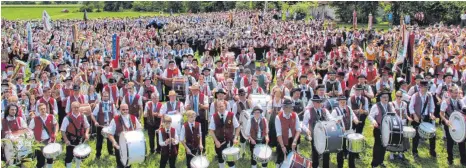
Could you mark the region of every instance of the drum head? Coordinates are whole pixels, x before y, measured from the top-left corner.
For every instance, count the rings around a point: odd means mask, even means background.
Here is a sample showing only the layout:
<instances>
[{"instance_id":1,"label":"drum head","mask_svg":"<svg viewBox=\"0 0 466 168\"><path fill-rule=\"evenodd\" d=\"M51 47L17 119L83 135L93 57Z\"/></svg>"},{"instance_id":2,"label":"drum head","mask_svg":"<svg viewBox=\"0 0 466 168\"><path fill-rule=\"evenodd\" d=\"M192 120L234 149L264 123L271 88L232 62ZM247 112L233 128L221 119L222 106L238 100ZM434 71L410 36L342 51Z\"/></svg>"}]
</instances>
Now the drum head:
<instances>
[{"instance_id":1,"label":"drum head","mask_svg":"<svg viewBox=\"0 0 466 168\"><path fill-rule=\"evenodd\" d=\"M50 154L57 152L58 152L62 151L62 147L61 144L57 143L50 143L44 147L43 152L43 153Z\"/></svg>"},{"instance_id":2,"label":"drum head","mask_svg":"<svg viewBox=\"0 0 466 168\"><path fill-rule=\"evenodd\" d=\"M449 131L452 138L455 142L463 142L466 136L466 119L464 115L462 113L458 112L453 112L450 116L449 120L450 120L452 127L449 128ZM453 132L453 127L456 130L454 131Z\"/></svg>"},{"instance_id":3,"label":"drum head","mask_svg":"<svg viewBox=\"0 0 466 168\"><path fill-rule=\"evenodd\" d=\"M352 133L347 135L347 139L354 139L352 140L364 139L364 136L362 134L356 133Z\"/></svg>"},{"instance_id":4,"label":"drum head","mask_svg":"<svg viewBox=\"0 0 466 168\"><path fill-rule=\"evenodd\" d=\"M123 144L125 145L120 145L120 151L119 149L120 153L119 152L120 156L121 160L120 158L122 164L126 166L128 161L128 153L126 137L125 137L128 132L122 132L119 137L119 144Z\"/></svg>"},{"instance_id":5,"label":"drum head","mask_svg":"<svg viewBox=\"0 0 466 168\"><path fill-rule=\"evenodd\" d=\"M183 120L183 118L181 114L174 114L172 115L167 115L172 119L171 126L171 127L176 129L178 134L179 132L180 134L181 127Z\"/></svg>"},{"instance_id":6,"label":"drum head","mask_svg":"<svg viewBox=\"0 0 466 168\"><path fill-rule=\"evenodd\" d=\"M387 146L389 142L390 138L391 131L390 124L392 116L387 115L383 118L381 126L381 132L382 142L383 146Z\"/></svg>"},{"instance_id":7,"label":"drum head","mask_svg":"<svg viewBox=\"0 0 466 168\"><path fill-rule=\"evenodd\" d=\"M313 139L315 144L314 145L318 153L320 154L324 153L326 148L326 144L327 134L324 126L325 122L317 122L314 128L313 135L314 135Z\"/></svg>"},{"instance_id":8,"label":"drum head","mask_svg":"<svg viewBox=\"0 0 466 168\"><path fill-rule=\"evenodd\" d=\"M290 168L291 166L292 161L295 154L295 152L292 152L288 153L286 160L281 164L280 168Z\"/></svg>"},{"instance_id":9,"label":"drum head","mask_svg":"<svg viewBox=\"0 0 466 168\"><path fill-rule=\"evenodd\" d=\"M240 148L236 147L230 147L225 149L221 152L224 154L232 154L239 153L240 152Z\"/></svg>"},{"instance_id":10,"label":"drum head","mask_svg":"<svg viewBox=\"0 0 466 168\"><path fill-rule=\"evenodd\" d=\"M74 156L80 156L78 157L87 156L91 153L91 147L89 145L85 144L81 144L77 146L73 149L73 152Z\"/></svg>"},{"instance_id":11,"label":"drum head","mask_svg":"<svg viewBox=\"0 0 466 168\"><path fill-rule=\"evenodd\" d=\"M269 146L265 145L258 145L254 148L253 152L255 156L260 158L263 159L270 158L272 154L272 150Z\"/></svg>"},{"instance_id":12,"label":"drum head","mask_svg":"<svg viewBox=\"0 0 466 168\"><path fill-rule=\"evenodd\" d=\"M247 126L249 126L251 122L250 118L251 119L252 118L251 113L252 110L245 110L241 111L240 117L240 121L239 121L242 126L241 127L241 132L243 135L244 137L247 137L245 136L244 135L246 135L247 134L246 131Z\"/></svg>"},{"instance_id":13,"label":"drum head","mask_svg":"<svg viewBox=\"0 0 466 168\"><path fill-rule=\"evenodd\" d=\"M430 133L435 132L435 127L432 123L426 122L422 122L419 127L421 129L425 131L426 132Z\"/></svg>"},{"instance_id":14,"label":"drum head","mask_svg":"<svg viewBox=\"0 0 466 168\"><path fill-rule=\"evenodd\" d=\"M210 164L208 159L204 156L197 156L193 157L193 158L190 163L192 167L199 168L207 168L209 165Z\"/></svg>"}]
</instances>

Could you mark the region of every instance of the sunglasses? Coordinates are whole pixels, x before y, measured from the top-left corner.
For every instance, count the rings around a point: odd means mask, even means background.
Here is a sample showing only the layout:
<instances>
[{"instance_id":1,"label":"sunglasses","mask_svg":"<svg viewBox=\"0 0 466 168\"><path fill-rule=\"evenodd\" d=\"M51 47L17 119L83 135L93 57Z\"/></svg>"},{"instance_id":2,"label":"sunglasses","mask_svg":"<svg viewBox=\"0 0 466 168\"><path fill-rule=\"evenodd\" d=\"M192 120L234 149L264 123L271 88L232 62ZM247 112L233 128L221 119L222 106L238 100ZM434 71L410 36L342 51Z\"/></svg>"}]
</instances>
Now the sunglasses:
<instances>
[{"instance_id":1,"label":"sunglasses","mask_svg":"<svg viewBox=\"0 0 466 168\"><path fill-rule=\"evenodd\" d=\"M396 97L401 98L403 96L401 95L396 95Z\"/></svg>"}]
</instances>

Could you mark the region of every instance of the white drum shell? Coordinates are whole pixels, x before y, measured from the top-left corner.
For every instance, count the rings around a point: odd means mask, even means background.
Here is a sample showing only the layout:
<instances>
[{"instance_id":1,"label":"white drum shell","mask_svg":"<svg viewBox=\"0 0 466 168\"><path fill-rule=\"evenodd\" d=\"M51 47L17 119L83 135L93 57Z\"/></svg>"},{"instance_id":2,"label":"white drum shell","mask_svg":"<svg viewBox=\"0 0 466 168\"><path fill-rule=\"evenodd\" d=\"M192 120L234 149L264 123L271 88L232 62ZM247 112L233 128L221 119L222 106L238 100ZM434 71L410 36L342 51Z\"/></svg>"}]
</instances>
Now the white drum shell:
<instances>
[{"instance_id":1,"label":"white drum shell","mask_svg":"<svg viewBox=\"0 0 466 168\"><path fill-rule=\"evenodd\" d=\"M456 142L458 143L463 142L466 138L466 116L460 112L454 111L450 116L449 121L450 121L452 126L449 129L450 134L452 139Z\"/></svg>"},{"instance_id":2,"label":"white drum shell","mask_svg":"<svg viewBox=\"0 0 466 168\"><path fill-rule=\"evenodd\" d=\"M109 131L109 127L107 126L105 127L103 127L101 133L104 139L108 138Z\"/></svg>"},{"instance_id":3,"label":"white drum shell","mask_svg":"<svg viewBox=\"0 0 466 168\"><path fill-rule=\"evenodd\" d=\"M120 155L122 164L128 166L135 163L141 163L145 161L146 149L146 144L144 134L142 131L139 131L135 130L137 131L132 131L122 132L119 137Z\"/></svg>"},{"instance_id":4,"label":"white drum shell","mask_svg":"<svg viewBox=\"0 0 466 168\"><path fill-rule=\"evenodd\" d=\"M404 126L403 129L403 135L405 138L409 138L411 139L415 137L416 135L416 131L413 127L409 126Z\"/></svg>"},{"instance_id":5,"label":"white drum shell","mask_svg":"<svg viewBox=\"0 0 466 168\"><path fill-rule=\"evenodd\" d=\"M192 168L206 168L208 167L210 163L208 159L206 158L208 157L202 156L196 156L191 160L190 164Z\"/></svg>"},{"instance_id":6,"label":"white drum shell","mask_svg":"<svg viewBox=\"0 0 466 168\"><path fill-rule=\"evenodd\" d=\"M419 126L418 132L420 137L425 139L429 139L435 136L435 127L432 123L426 122L422 122Z\"/></svg>"},{"instance_id":7,"label":"white drum shell","mask_svg":"<svg viewBox=\"0 0 466 168\"><path fill-rule=\"evenodd\" d=\"M230 147L228 148L227 148L222 151L222 155L223 159L227 162L232 162L236 161L240 159L240 148L234 147Z\"/></svg>"},{"instance_id":8,"label":"white drum shell","mask_svg":"<svg viewBox=\"0 0 466 168\"><path fill-rule=\"evenodd\" d=\"M271 98L270 95L264 94L252 94L250 95L249 96L250 100L251 98L251 102L253 107L259 105L260 105L261 108L265 111L267 107L267 103L270 102Z\"/></svg>"},{"instance_id":9,"label":"white drum shell","mask_svg":"<svg viewBox=\"0 0 466 168\"><path fill-rule=\"evenodd\" d=\"M43 154L45 158L49 159L53 159L59 156L62 152L62 148L61 144L57 143L50 143L46 145L43 149Z\"/></svg>"},{"instance_id":10,"label":"white drum shell","mask_svg":"<svg viewBox=\"0 0 466 168\"><path fill-rule=\"evenodd\" d=\"M252 119L251 111L253 110L243 110L242 112L241 110L240 119L239 121L241 125L241 133L243 137L247 137L246 135L250 134L246 132L246 128L251 124L251 117Z\"/></svg>"},{"instance_id":11,"label":"white drum shell","mask_svg":"<svg viewBox=\"0 0 466 168\"><path fill-rule=\"evenodd\" d=\"M92 150L90 146L87 144L79 144L81 145L77 145L73 150L73 153L74 157L78 158L79 159L83 159L87 158L90 154Z\"/></svg>"}]
</instances>

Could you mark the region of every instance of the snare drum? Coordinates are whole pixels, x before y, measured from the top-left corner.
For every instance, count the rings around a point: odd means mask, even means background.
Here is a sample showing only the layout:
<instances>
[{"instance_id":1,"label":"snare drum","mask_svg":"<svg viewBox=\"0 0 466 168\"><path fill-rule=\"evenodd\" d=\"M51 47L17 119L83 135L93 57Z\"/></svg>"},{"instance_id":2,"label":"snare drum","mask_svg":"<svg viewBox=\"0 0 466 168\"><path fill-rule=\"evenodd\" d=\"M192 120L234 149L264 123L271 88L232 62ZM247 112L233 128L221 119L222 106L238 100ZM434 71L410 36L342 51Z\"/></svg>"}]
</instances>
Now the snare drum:
<instances>
[{"instance_id":1,"label":"snare drum","mask_svg":"<svg viewBox=\"0 0 466 168\"><path fill-rule=\"evenodd\" d=\"M141 163L145 161L146 149L146 144L144 134L142 131L139 131L135 130L137 131L132 131L122 132L119 137L120 153L121 162L124 166L128 166L134 163Z\"/></svg>"},{"instance_id":2,"label":"snare drum","mask_svg":"<svg viewBox=\"0 0 466 168\"><path fill-rule=\"evenodd\" d=\"M75 157L82 160L87 158L90 155L91 151L91 147L87 144L79 144L81 145L77 145L73 150L73 153L74 157Z\"/></svg>"},{"instance_id":3,"label":"snare drum","mask_svg":"<svg viewBox=\"0 0 466 168\"><path fill-rule=\"evenodd\" d=\"M105 127L103 127L101 131L101 133L104 139L108 138L109 131L109 127L107 126Z\"/></svg>"},{"instance_id":4,"label":"snare drum","mask_svg":"<svg viewBox=\"0 0 466 168\"><path fill-rule=\"evenodd\" d=\"M62 152L62 148L61 144L57 143L50 143L46 145L43 149L43 154L45 158L50 159L54 159L59 156Z\"/></svg>"},{"instance_id":5,"label":"snare drum","mask_svg":"<svg viewBox=\"0 0 466 168\"><path fill-rule=\"evenodd\" d=\"M172 119L171 126L171 127L176 129L177 133L180 134L181 132L181 127L183 123L183 116L180 114L168 114L168 116Z\"/></svg>"},{"instance_id":6,"label":"snare drum","mask_svg":"<svg viewBox=\"0 0 466 168\"><path fill-rule=\"evenodd\" d=\"M254 146L253 155L253 159L258 162L262 163L266 163L270 161L272 154L272 148L271 148L267 145L261 144Z\"/></svg>"},{"instance_id":7,"label":"snare drum","mask_svg":"<svg viewBox=\"0 0 466 168\"><path fill-rule=\"evenodd\" d=\"M426 122L422 122L419 126L418 133L419 131L419 135L421 138L428 139L433 138L435 135L435 127L432 123Z\"/></svg>"},{"instance_id":8,"label":"snare drum","mask_svg":"<svg viewBox=\"0 0 466 168\"><path fill-rule=\"evenodd\" d=\"M416 133L416 131L413 127L409 126L403 126L403 135L405 138L409 138L411 139L415 137Z\"/></svg>"},{"instance_id":9,"label":"snare drum","mask_svg":"<svg viewBox=\"0 0 466 168\"><path fill-rule=\"evenodd\" d=\"M206 168L208 167L210 163L208 159L207 158L207 157L200 155L202 156L197 156L193 157L191 161L190 162L191 168Z\"/></svg>"},{"instance_id":10,"label":"snare drum","mask_svg":"<svg viewBox=\"0 0 466 168\"><path fill-rule=\"evenodd\" d=\"M347 135L347 147L348 151L352 152L353 153L359 153L364 151L365 147L365 139L363 135L358 133L352 133Z\"/></svg>"},{"instance_id":11,"label":"snare drum","mask_svg":"<svg viewBox=\"0 0 466 168\"><path fill-rule=\"evenodd\" d=\"M312 163L309 159L305 158L302 156L294 152L290 152L287 156L286 160L281 164L280 168L308 168L312 167Z\"/></svg>"},{"instance_id":12,"label":"snare drum","mask_svg":"<svg viewBox=\"0 0 466 168\"><path fill-rule=\"evenodd\" d=\"M452 139L456 142L458 143L463 142L466 138L466 116L460 112L454 111L450 116L449 121L450 121L452 126L449 129L450 134Z\"/></svg>"},{"instance_id":13,"label":"snare drum","mask_svg":"<svg viewBox=\"0 0 466 168\"><path fill-rule=\"evenodd\" d=\"M396 113L387 113L389 114L385 115L383 119L382 118L381 131L382 143L384 147L391 146L395 146L402 145L403 139L403 128L402 121L399 117L394 114Z\"/></svg>"},{"instance_id":14,"label":"snare drum","mask_svg":"<svg viewBox=\"0 0 466 168\"><path fill-rule=\"evenodd\" d=\"M236 161L240 159L240 148L236 147L231 147L224 149L222 152L223 159L227 162L232 162Z\"/></svg>"},{"instance_id":15,"label":"snare drum","mask_svg":"<svg viewBox=\"0 0 466 168\"><path fill-rule=\"evenodd\" d=\"M314 136L314 145L316 149L319 154L328 153L334 153L338 152L342 150L343 140L343 130L341 126L334 121L323 121L316 123L313 134Z\"/></svg>"}]
</instances>

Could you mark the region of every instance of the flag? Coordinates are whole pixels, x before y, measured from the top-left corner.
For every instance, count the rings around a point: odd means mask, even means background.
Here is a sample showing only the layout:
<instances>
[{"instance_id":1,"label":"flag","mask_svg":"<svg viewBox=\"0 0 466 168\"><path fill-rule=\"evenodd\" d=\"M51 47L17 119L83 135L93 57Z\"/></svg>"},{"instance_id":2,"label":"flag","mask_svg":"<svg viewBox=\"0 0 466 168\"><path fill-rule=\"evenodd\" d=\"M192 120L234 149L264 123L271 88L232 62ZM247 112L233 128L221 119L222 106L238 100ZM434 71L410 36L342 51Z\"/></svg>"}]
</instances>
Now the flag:
<instances>
[{"instance_id":1,"label":"flag","mask_svg":"<svg viewBox=\"0 0 466 168\"><path fill-rule=\"evenodd\" d=\"M78 35L79 37L78 33L78 29L77 24L74 24L72 28L72 30L73 42L77 42L78 40Z\"/></svg>"},{"instance_id":2,"label":"flag","mask_svg":"<svg viewBox=\"0 0 466 168\"><path fill-rule=\"evenodd\" d=\"M32 51L32 41L33 43L32 38L32 32L30 23L28 21L27 26L27 44L29 53L33 52Z\"/></svg>"},{"instance_id":3,"label":"flag","mask_svg":"<svg viewBox=\"0 0 466 168\"><path fill-rule=\"evenodd\" d=\"M51 18L50 17L46 11L45 9L43 12L42 19L44 26L45 29L46 27L46 30L51 30L52 27L50 21Z\"/></svg>"},{"instance_id":4,"label":"flag","mask_svg":"<svg viewBox=\"0 0 466 168\"><path fill-rule=\"evenodd\" d=\"M87 10L84 11L84 16L83 17L84 21L88 21Z\"/></svg>"},{"instance_id":5,"label":"flag","mask_svg":"<svg viewBox=\"0 0 466 168\"><path fill-rule=\"evenodd\" d=\"M372 27L373 17L371 13L370 12L368 19L369 17L368 21L369 23L368 24L368 28L369 30L373 28Z\"/></svg>"},{"instance_id":6,"label":"flag","mask_svg":"<svg viewBox=\"0 0 466 168\"><path fill-rule=\"evenodd\" d=\"M112 37L112 67L114 68L118 68L119 66L120 52L119 39L119 35L118 37L115 33Z\"/></svg>"}]
</instances>

